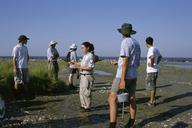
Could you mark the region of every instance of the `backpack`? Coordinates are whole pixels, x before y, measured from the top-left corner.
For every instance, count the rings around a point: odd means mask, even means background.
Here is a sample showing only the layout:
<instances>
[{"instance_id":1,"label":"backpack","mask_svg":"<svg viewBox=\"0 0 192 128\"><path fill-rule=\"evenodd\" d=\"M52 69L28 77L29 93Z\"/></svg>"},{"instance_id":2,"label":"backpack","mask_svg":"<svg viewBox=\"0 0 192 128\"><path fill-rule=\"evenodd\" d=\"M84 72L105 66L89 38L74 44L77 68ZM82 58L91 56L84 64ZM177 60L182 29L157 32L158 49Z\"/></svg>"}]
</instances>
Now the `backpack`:
<instances>
[{"instance_id":1,"label":"backpack","mask_svg":"<svg viewBox=\"0 0 192 128\"><path fill-rule=\"evenodd\" d=\"M67 62L71 62L70 61L71 52L70 51L67 53L66 60Z\"/></svg>"},{"instance_id":2,"label":"backpack","mask_svg":"<svg viewBox=\"0 0 192 128\"><path fill-rule=\"evenodd\" d=\"M93 55L93 59L94 63L98 62L99 60L99 56L95 55Z\"/></svg>"}]
</instances>

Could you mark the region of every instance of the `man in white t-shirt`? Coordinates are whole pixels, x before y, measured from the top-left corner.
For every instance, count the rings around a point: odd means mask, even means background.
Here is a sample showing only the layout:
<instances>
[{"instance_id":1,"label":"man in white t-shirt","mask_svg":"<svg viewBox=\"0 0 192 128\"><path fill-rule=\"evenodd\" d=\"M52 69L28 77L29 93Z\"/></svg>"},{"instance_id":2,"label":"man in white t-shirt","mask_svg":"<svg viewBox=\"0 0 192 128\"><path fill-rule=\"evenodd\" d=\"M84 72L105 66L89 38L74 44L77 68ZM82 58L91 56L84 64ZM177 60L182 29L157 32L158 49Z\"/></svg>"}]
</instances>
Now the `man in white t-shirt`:
<instances>
[{"instance_id":1,"label":"man in white t-shirt","mask_svg":"<svg viewBox=\"0 0 192 128\"><path fill-rule=\"evenodd\" d=\"M108 99L110 108L110 124L109 128L115 128L116 126L117 105L116 101L117 99L117 94L119 90L124 90L128 92L129 93L129 97L130 107L129 106L130 112L130 117L129 121L126 125L125 127L132 127L134 124L136 116L136 101L135 96L137 77L137 70L140 64L140 56L141 52L139 43L133 38L132 39L131 35L136 33L136 31L132 30L132 25L127 23L124 23L120 29L117 30L123 35L123 40L121 44L121 48L118 62L114 61L110 62L114 65L118 65L116 76L114 80L112 85L110 94Z\"/></svg>"},{"instance_id":2,"label":"man in white t-shirt","mask_svg":"<svg viewBox=\"0 0 192 128\"><path fill-rule=\"evenodd\" d=\"M27 93L26 91L28 91L28 85L27 85L29 81L28 66L29 56L27 47L24 45L26 45L28 40L30 39L28 38L24 35L20 35L19 39L18 37L19 42L13 49L12 53L13 59L13 69L14 75L15 87L16 91L18 89L18 85L24 85L25 90L25 94Z\"/></svg>"},{"instance_id":3,"label":"man in white t-shirt","mask_svg":"<svg viewBox=\"0 0 192 128\"><path fill-rule=\"evenodd\" d=\"M146 90L149 91L150 101L148 103L149 106L155 106L156 102L155 100L156 90L156 83L158 75L158 71L159 71L158 65L160 62L162 57L159 51L156 47L153 46L153 39L152 37L148 37L147 39L146 37L146 45L148 49L147 58L147 66L146 70L147 74L146 81Z\"/></svg>"}]
</instances>

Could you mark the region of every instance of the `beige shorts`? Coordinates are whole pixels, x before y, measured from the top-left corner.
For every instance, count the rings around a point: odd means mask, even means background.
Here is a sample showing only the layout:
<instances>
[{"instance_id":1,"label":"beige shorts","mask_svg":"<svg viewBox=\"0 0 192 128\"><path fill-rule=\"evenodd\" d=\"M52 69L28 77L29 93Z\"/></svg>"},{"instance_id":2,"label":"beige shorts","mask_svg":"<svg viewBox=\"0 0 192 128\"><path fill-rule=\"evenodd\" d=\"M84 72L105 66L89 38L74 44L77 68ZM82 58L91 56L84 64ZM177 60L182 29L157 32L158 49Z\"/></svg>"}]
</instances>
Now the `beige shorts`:
<instances>
[{"instance_id":1,"label":"beige shorts","mask_svg":"<svg viewBox=\"0 0 192 128\"><path fill-rule=\"evenodd\" d=\"M135 96L136 89L136 85L137 79L127 79L126 82L125 90L129 93L130 96ZM113 81L111 89L111 92L118 93L119 90L120 78L115 78Z\"/></svg>"}]
</instances>

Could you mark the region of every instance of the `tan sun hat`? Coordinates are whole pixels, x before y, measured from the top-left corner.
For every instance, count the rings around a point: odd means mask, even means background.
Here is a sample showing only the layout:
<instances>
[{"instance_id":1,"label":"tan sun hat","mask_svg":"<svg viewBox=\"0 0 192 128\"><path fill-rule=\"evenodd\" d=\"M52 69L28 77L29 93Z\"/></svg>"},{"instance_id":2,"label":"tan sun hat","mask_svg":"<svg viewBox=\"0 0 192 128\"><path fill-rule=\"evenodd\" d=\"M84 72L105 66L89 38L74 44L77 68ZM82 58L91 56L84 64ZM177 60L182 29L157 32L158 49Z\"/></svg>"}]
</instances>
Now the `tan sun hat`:
<instances>
[{"instance_id":1,"label":"tan sun hat","mask_svg":"<svg viewBox=\"0 0 192 128\"><path fill-rule=\"evenodd\" d=\"M57 42L52 40L49 45L50 46L58 44Z\"/></svg>"}]
</instances>

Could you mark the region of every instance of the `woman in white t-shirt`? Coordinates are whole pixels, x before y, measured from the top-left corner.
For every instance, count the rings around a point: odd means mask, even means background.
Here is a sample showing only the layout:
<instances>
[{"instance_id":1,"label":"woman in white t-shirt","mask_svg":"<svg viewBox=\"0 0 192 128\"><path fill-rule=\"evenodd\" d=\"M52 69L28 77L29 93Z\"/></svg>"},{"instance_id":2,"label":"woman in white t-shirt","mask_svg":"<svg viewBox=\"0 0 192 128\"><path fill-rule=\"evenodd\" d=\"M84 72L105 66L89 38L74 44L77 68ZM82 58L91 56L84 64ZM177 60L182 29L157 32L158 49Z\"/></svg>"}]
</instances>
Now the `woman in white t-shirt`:
<instances>
[{"instance_id":1,"label":"woman in white t-shirt","mask_svg":"<svg viewBox=\"0 0 192 128\"><path fill-rule=\"evenodd\" d=\"M94 62L94 58L93 53L94 47L91 43L87 42L83 42L81 46L82 51L84 55L82 60L81 63L77 63L76 66L80 71L80 93L79 91L80 98L81 108L86 111L89 111L91 107L91 89L93 85L94 80L93 71L95 66Z\"/></svg>"}]
</instances>

